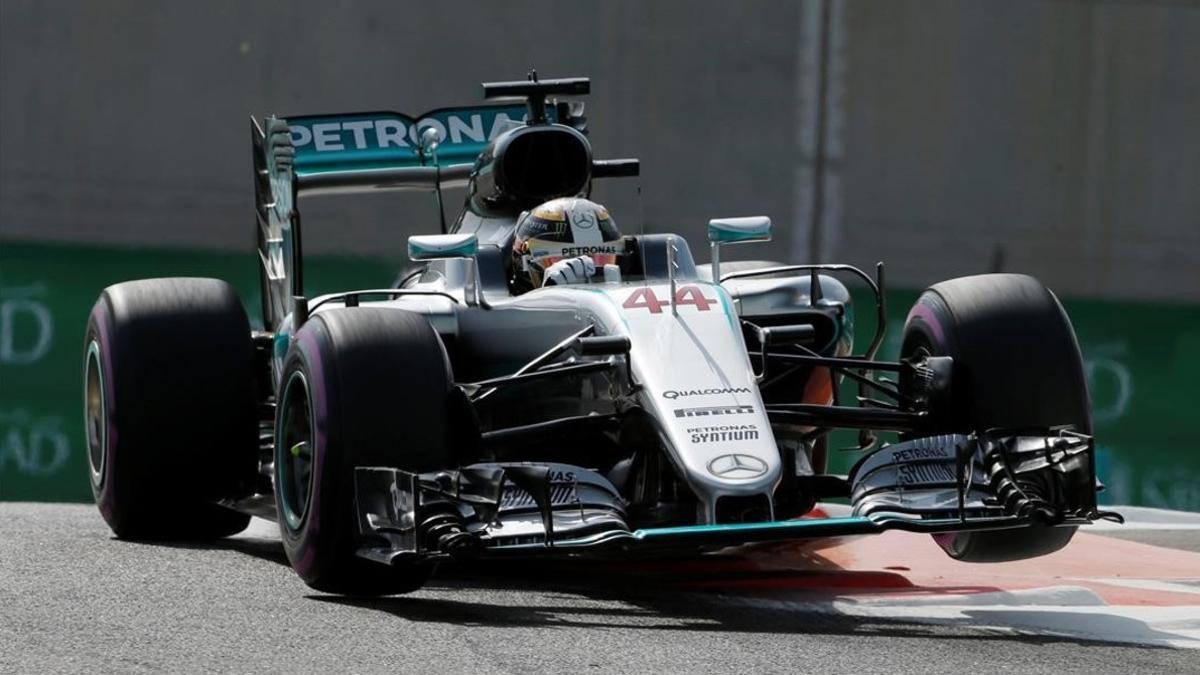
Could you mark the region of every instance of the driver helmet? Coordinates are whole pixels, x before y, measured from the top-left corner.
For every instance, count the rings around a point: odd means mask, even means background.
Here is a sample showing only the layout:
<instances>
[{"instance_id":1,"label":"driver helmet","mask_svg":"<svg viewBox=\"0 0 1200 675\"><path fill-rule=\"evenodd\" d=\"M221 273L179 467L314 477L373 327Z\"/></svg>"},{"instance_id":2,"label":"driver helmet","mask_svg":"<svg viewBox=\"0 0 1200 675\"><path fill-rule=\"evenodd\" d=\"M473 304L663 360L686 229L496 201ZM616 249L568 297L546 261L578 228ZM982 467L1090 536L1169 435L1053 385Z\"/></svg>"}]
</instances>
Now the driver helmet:
<instances>
[{"instance_id":1,"label":"driver helmet","mask_svg":"<svg viewBox=\"0 0 1200 675\"><path fill-rule=\"evenodd\" d=\"M517 222L513 250L513 287L519 293L541 287L546 269L558 261L588 255L599 269L617 262L617 254L623 250L622 237L606 208L585 198L556 198L521 214Z\"/></svg>"}]
</instances>

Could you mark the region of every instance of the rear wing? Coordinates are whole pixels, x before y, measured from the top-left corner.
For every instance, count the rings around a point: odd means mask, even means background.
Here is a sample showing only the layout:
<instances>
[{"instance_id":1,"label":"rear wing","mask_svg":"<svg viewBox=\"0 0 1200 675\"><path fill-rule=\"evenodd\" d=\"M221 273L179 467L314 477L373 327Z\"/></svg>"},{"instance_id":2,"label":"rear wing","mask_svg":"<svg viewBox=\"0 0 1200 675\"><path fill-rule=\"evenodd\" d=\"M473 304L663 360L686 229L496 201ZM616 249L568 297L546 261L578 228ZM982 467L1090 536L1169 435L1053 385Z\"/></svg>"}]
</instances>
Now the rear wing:
<instances>
[{"instance_id":1,"label":"rear wing","mask_svg":"<svg viewBox=\"0 0 1200 675\"><path fill-rule=\"evenodd\" d=\"M268 158L291 158L290 169L295 173L296 194L317 193L341 193L373 189L436 189L440 177L441 184L465 182L477 156L491 140L507 129L524 123L525 106L502 104L433 110L417 117L389 111L343 114L291 116L283 118L268 117L262 126L252 119L252 134L256 143L261 140ZM442 139L434 152L423 150L419 135L427 128L434 128Z\"/></svg>"},{"instance_id":2,"label":"rear wing","mask_svg":"<svg viewBox=\"0 0 1200 675\"><path fill-rule=\"evenodd\" d=\"M389 111L362 113L268 117L261 122L251 117L251 130L255 175L255 202L258 227L264 325L272 331L293 308L294 296L302 295L300 216L296 203L301 195L342 194L383 189L432 191L466 185L476 159L491 140L508 129L524 122L527 107L514 103L438 109L416 117ZM430 126L438 132L442 141L433 149L422 148L419 135Z\"/></svg>"},{"instance_id":3,"label":"rear wing","mask_svg":"<svg viewBox=\"0 0 1200 675\"><path fill-rule=\"evenodd\" d=\"M299 192L347 192L356 187L368 189L435 189L439 178L445 188L447 182L464 183L477 157L490 141L504 131L524 122L525 106L505 104L434 110L416 118L394 112L286 117L290 142L295 149L294 164ZM422 150L419 135L427 128L435 128L441 140L434 152Z\"/></svg>"}]
</instances>

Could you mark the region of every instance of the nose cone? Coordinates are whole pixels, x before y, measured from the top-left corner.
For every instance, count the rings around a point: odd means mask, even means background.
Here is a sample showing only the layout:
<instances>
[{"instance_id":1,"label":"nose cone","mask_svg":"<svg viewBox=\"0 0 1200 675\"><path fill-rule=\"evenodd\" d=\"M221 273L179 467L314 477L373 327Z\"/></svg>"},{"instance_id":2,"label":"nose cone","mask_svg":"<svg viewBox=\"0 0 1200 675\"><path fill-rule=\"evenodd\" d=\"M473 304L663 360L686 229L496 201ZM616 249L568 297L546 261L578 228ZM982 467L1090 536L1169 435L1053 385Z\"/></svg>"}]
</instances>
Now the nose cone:
<instances>
[{"instance_id":1,"label":"nose cone","mask_svg":"<svg viewBox=\"0 0 1200 675\"><path fill-rule=\"evenodd\" d=\"M772 495L782 473L780 457L747 353L740 325L727 294L719 285L686 280L673 291L668 285L621 289L613 292L632 343L631 364L642 388L639 396L643 405L658 420L667 449L682 477L706 506L711 523L717 499L724 496Z\"/></svg>"}]
</instances>

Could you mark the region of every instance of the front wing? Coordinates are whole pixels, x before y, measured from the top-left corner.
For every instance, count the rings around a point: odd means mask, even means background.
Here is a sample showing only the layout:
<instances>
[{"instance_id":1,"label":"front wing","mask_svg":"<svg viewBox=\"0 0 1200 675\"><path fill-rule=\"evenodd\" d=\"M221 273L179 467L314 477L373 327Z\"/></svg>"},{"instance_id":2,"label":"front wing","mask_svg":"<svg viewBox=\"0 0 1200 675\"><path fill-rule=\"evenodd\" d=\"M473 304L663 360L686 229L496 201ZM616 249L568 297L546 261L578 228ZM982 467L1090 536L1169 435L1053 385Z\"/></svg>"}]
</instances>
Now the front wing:
<instances>
[{"instance_id":1,"label":"front wing","mask_svg":"<svg viewBox=\"0 0 1200 675\"><path fill-rule=\"evenodd\" d=\"M459 556L477 557L678 554L752 543L878 534L888 530L934 533L1044 526L1075 526L1119 515L1097 511L1093 489L1085 500L1072 502L1052 483L1077 477L1081 472L1094 483L1092 438L1065 430L1044 430L1039 433L1004 431L922 438L882 447L861 460L846 480L853 511L846 517L632 529L627 524L624 499L602 474L578 467L549 463L493 463L428 474L415 474L391 468L361 467L356 470L356 492L361 540L358 555L384 564Z\"/></svg>"}]
</instances>

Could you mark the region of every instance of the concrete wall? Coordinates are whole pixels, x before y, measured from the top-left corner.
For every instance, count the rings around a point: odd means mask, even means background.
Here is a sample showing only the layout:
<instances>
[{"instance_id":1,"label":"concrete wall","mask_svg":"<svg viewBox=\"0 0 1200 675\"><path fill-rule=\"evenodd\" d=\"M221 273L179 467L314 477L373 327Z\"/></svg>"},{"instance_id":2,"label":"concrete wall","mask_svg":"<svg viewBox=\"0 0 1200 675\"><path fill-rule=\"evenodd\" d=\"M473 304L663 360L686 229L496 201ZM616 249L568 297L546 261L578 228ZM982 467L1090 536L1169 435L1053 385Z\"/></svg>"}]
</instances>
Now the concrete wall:
<instances>
[{"instance_id":1,"label":"concrete wall","mask_svg":"<svg viewBox=\"0 0 1200 675\"><path fill-rule=\"evenodd\" d=\"M890 261L895 283L916 288L939 278L1000 268L1033 272L1064 294L1200 300L1200 77L1200 12L1195 4L1072 2L685 2L506 3L394 2L48 2L5 0L0 5L0 239L100 242L250 250L252 239L248 114L389 109L411 112L479 100L479 81L520 77L532 65L545 75L591 75L594 94L588 102L599 155L643 157L643 204L616 188L617 222L683 232L698 246L704 221L714 215L767 213L777 222L777 242L745 256ZM436 227L431 200L375 197L306 207L307 250L400 254L404 236ZM824 166L821 218L814 219L814 166ZM817 144L821 105L826 123Z\"/></svg>"},{"instance_id":2,"label":"concrete wall","mask_svg":"<svg viewBox=\"0 0 1200 675\"><path fill-rule=\"evenodd\" d=\"M897 279L933 279L976 272L995 264L1009 270L1032 271L1063 292L1099 296L1200 298L1200 5L1175 3L1021 2L901 2L847 4L844 219L830 236L833 251L864 263L876 248L891 253Z\"/></svg>"}]
</instances>

